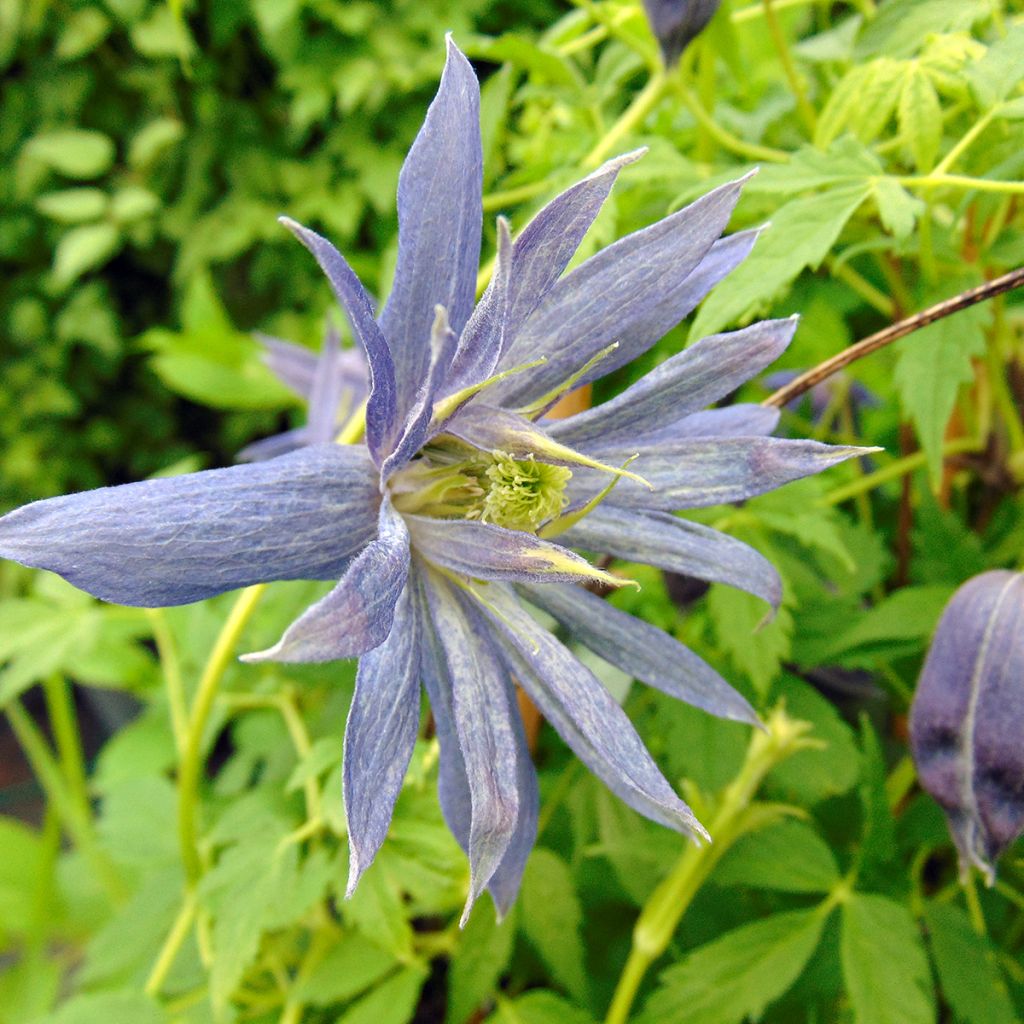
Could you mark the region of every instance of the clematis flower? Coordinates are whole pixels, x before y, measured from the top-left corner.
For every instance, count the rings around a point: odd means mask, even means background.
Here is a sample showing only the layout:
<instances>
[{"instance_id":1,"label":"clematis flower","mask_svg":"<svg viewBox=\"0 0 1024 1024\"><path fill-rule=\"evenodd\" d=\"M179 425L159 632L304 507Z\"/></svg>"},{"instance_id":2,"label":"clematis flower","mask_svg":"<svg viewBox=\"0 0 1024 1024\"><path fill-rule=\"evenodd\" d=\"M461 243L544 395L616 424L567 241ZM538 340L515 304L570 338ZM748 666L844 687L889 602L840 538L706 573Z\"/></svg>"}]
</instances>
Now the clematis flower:
<instances>
[{"instance_id":1,"label":"clematis flower","mask_svg":"<svg viewBox=\"0 0 1024 1024\"><path fill-rule=\"evenodd\" d=\"M359 349L343 349L337 331L329 325L319 357L303 346L261 334L256 338L264 349L264 363L283 384L308 403L308 419L306 425L251 443L238 454L241 461L259 461L287 453L309 444L332 442L365 401L368 384L366 358Z\"/></svg>"},{"instance_id":2,"label":"clematis flower","mask_svg":"<svg viewBox=\"0 0 1024 1024\"><path fill-rule=\"evenodd\" d=\"M911 745L921 783L943 808L960 857L961 872L965 877L973 864L994 884L996 859L1024 832L1024 752L1020 746L1024 723L1024 574L997 569L975 576L957 590L943 612L917 686L910 716Z\"/></svg>"},{"instance_id":3,"label":"clematis flower","mask_svg":"<svg viewBox=\"0 0 1024 1024\"><path fill-rule=\"evenodd\" d=\"M659 42L665 67L671 67L678 60L690 42L703 31L720 6L720 0L643 0L643 6L653 33Z\"/></svg>"},{"instance_id":4,"label":"clematis flower","mask_svg":"<svg viewBox=\"0 0 1024 1024\"><path fill-rule=\"evenodd\" d=\"M850 458L861 450L769 437L778 413L755 405L703 410L773 361L792 338L795 319L771 321L699 341L599 408L550 423L543 415L564 392L622 366L649 348L748 254L756 232L721 237L743 183L730 183L603 250L567 275L563 272L619 174L639 153L614 159L544 206L513 242L506 222L498 221L496 271L481 301L473 306L483 223L479 88L470 64L450 40L442 81L399 177L399 248L394 288L378 319L355 273L328 240L285 218L284 223L318 259L369 363L365 444L312 444L268 461L34 502L0 520L0 556L56 572L101 599L132 605L183 604L258 582L299 578L341 581L288 628L274 648L246 656L248 661L318 662L360 657L346 730L343 774L350 847L350 892L382 844L418 732L421 683L429 696L440 746L439 790L443 813L472 866L467 912L486 887L502 912L513 900L537 829L537 784L513 693L518 683L587 766L633 809L696 839L707 834L652 761L627 716L587 668L525 610L524 603L550 612L578 641L645 683L720 716L757 723L748 701L676 639L619 611L578 584L625 582L594 566L573 549L599 551L743 588L775 606L781 597L778 576L762 555L728 536L671 515L673 510L745 499Z\"/></svg>"}]
</instances>

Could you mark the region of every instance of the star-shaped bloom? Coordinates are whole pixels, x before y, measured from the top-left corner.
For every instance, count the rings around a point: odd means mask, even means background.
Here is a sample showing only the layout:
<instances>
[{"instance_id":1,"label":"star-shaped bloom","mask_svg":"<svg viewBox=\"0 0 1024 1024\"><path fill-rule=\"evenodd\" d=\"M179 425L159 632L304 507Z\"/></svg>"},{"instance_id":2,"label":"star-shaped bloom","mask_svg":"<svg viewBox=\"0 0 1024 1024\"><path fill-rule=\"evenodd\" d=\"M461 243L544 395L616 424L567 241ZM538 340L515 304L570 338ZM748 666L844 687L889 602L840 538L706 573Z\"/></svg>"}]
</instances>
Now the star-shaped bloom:
<instances>
[{"instance_id":1,"label":"star-shaped bloom","mask_svg":"<svg viewBox=\"0 0 1024 1024\"><path fill-rule=\"evenodd\" d=\"M238 458L244 461L259 461L282 455L310 444L331 443L365 401L368 385L366 359L360 349L342 349L340 337L335 329L328 327L319 357L301 345L260 334L257 339L264 349L263 361L275 376L288 388L308 403L308 417L306 425L252 443L240 452Z\"/></svg>"},{"instance_id":2,"label":"star-shaped bloom","mask_svg":"<svg viewBox=\"0 0 1024 1024\"><path fill-rule=\"evenodd\" d=\"M267 461L39 501L0 519L0 556L51 570L102 599L146 607L190 602L258 582L295 579L341 580L293 624L274 647L247 660L316 661L360 657L346 730L343 777L350 846L350 891L384 840L418 730L421 684L429 696L440 746L440 799L448 824L470 858L468 909L486 887L502 912L514 899L537 826L538 787L513 693L518 683L585 764L633 809L695 838L706 833L661 774L625 713L587 668L525 610L523 602L549 612L575 639L641 681L717 715L756 723L750 704L705 663L670 636L616 609L578 584L623 584L572 550L596 551L743 588L775 606L781 597L778 576L762 555L728 536L672 515L671 511L745 499L849 458L861 450L769 437L778 413L755 405L707 409L774 360L795 332L790 318L700 340L600 407L552 422L543 415L562 394L636 359L678 322L751 251L755 231L721 238L743 183L726 184L677 212L609 246L566 275L567 265L622 169L641 154L616 158L548 203L514 240L500 220L495 271L482 300L474 302L482 223L479 85L466 57L449 41L444 77L398 180L399 248L394 288L378 319L357 276L329 241L291 221L284 222L319 260L370 367L364 444L315 443Z\"/></svg>"}]
</instances>

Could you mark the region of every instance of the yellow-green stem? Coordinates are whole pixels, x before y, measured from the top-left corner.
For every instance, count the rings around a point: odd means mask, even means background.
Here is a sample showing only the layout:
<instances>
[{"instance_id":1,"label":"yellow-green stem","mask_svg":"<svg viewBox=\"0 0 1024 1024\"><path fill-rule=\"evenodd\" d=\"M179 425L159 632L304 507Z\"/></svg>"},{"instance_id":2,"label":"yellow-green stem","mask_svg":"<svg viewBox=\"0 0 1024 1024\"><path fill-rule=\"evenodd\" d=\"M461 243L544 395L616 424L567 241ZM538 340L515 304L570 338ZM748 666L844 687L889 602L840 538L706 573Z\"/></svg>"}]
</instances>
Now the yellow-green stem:
<instances>
[{"instance_id":1,"label":"yellow-green stem","mask_svg":"<svg viewBox=\"0 0 1024 1024\"><path fill-rule=\"evenodd\" d=\"M201 861L198 846L198 792L202 763L202 746L205 732L222 677L235 652L241 634L266 588L266 584L259 584L245 589L241 592L216 641L202 673L193 704L178 773L178 829L180 850L187 880L190 886L194 885L201 873Z\"/></svg>"},{"instance_id":2,"label":"yellow-green stem","mask_svg":"<svg viewBox=\"0 0 1024 1024\"><path fill-rule=\"evenodd\" d=\"M803 83L792 59L789 46L773 5L773 0L763 0L764 12L768 28L782 65L784 73L794 94L798 111L810 135L814 135L817 123L817 116L809 100Z\"/></svg>"},{"instance_id":3,"label":"yellow-green stem","mask_svg":"<svg viewBox=\"0 0 1024 1024\"><path fill-rule=\"evenodd\" d=\"M188 722L187 705L182 674L176 644L162 608L145 609L151 625L166 688L176 749L180 758L183 751Z\"/></svg>"},{"instance_id":4,"label":"yellow-green stem","mask_svg":"<svg viewBox=\"0 0 1024 1024\"><path fill-rule=\"evenodd\" d=\"M90 802L84 756L72 691L66 679L59 675L55 675L44 681L43 688L51 727L56 744L59 763L71 796L87 818L91 818Z\"/></svg>"},{"instance_id":5,"label":"yellow-green stem","mask_svg":"<svg viewBox=\"0 0 1024 1024\"><path fill-rule=\"evenodd\" d=\"M195 894L187 891L184 900L145 983L144 992L151 997L157 997L195 920L197 905Z\"/></svg>"},{"instance_id":6,"label":"yellow-green stem","mask_svg":"<svg viewBox=\"0 0 1024 1024\"><path fill-rule=\"evenodd\" d=\"M675 87L680 98L699 125L722 147L745 159L778 163L784 163L790 161L790 154L784 151L748 142L734 135L714 120L691 90L677 77L675 81Z\"/></svg>"},{"instance_id":7,"label":"yellow-green stem","mask_svg":"<svg viewBox=\"0 0 1024 1024\"><path fill-rule=\"evenodd\" d=\"M632 947L609 1007L604 1024L626 1024L636 996L647 970L664 952L694 896L715 865L741 834L752 826L746 820L755 793L769 770L809 742L805 736L809 725L792 720L780 708L770 716L766 730L753 735L741 771L724 792L708 827L714 841L711 845L686 847L670 873L655 890L643 908L634 928Z\"/></svg>"},{"instance_id":8,"label":"yellow-green stem","mask_svg":"<svg viewBox=\"0 0 1024 1024\"><path fill-rule=\"evenodd\" d=\"M588 169L596 168L638 127L663 96L668 80L668 76L662 67L653 73L645 86L616 122L585 158L582 165Z\"/></svg>"}]
</instances>

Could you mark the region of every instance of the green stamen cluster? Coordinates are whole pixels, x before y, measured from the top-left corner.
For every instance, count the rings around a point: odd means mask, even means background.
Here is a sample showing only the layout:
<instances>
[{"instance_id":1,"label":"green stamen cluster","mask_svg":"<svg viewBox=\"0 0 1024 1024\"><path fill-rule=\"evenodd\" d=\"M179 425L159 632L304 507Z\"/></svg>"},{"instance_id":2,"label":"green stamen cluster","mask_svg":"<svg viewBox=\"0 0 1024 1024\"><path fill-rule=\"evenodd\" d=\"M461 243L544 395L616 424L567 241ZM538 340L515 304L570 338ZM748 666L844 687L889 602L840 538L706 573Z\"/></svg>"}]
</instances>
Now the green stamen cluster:
<instances>
[{"instance_id":1,"label":"green stamen cluster","mask_svg":"<svg viewBox=\"0 0 1024 1024\"><path fill-rule=\"evenodd\" d=\"M569 503L564 491L572 472L563 467L537 461L532 457L519 461L503 451L485 453L461 447L432 446L410 465L395 475L391 483L392 499L397 511L433 517L474 519L523 532L536 532L543 523L558 516Z\"/></svg>"}]
</instances>

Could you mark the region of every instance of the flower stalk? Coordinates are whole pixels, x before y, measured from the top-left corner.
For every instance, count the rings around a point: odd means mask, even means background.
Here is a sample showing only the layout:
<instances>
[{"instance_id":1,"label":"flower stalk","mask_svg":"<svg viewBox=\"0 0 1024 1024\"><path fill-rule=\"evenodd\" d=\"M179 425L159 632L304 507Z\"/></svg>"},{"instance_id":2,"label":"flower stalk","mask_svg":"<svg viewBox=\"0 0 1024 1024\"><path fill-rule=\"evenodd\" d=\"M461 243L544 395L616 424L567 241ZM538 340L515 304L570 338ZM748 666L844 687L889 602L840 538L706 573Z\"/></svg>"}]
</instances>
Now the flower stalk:
<instances>
[{"instance_id":1,"label":"flower stalk","mask_svg":"<svg viewBox=\"0 0 1024 1024\"><path fill-rule=\"evenodd\" d=\"M638 991L648 969L664 952L698 890L721 858L742 835L765 826L782 815L794 812L791 808L752 802L755 794L769 771L798 751L818 746L819 742L807 736L811 726L807 723L790 718L782 708L777 708L768 719L765 731L753 734L744 763L735 779L724 791L718 806L707 825L714 841L709 845L687 845L669 874L650 896L634 927L632 948L616 988L604 1024L626 1024Z\"/></svg>"}]
</instances>

